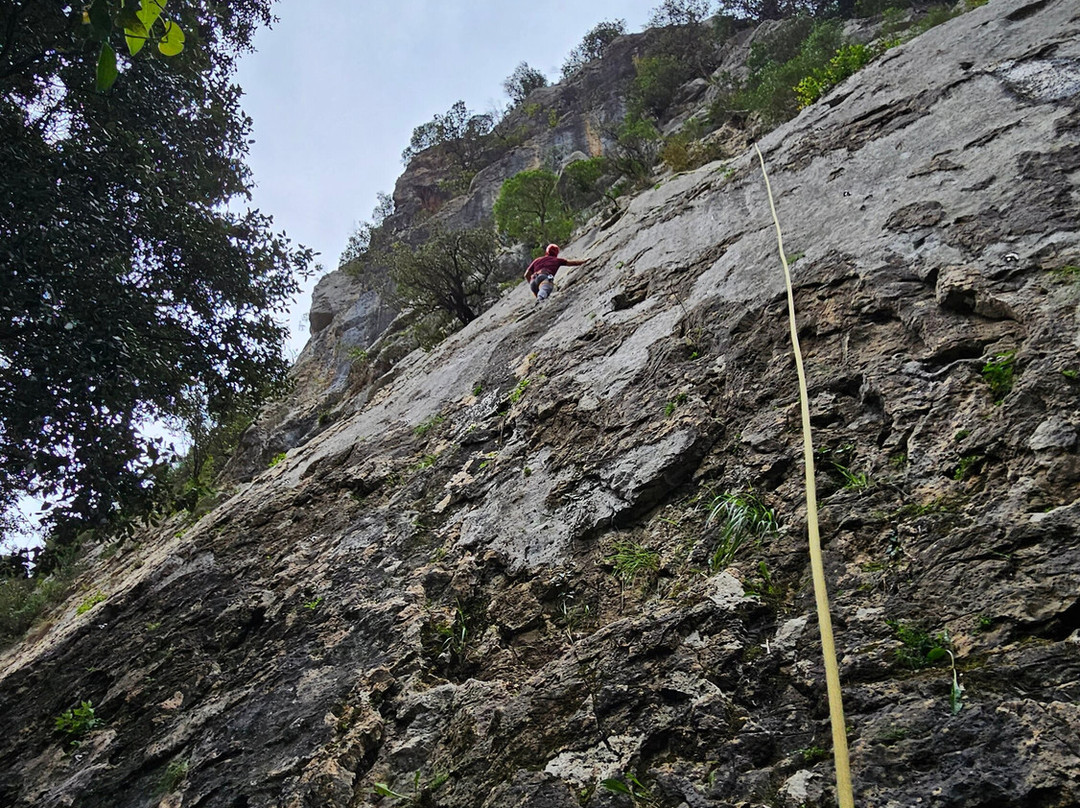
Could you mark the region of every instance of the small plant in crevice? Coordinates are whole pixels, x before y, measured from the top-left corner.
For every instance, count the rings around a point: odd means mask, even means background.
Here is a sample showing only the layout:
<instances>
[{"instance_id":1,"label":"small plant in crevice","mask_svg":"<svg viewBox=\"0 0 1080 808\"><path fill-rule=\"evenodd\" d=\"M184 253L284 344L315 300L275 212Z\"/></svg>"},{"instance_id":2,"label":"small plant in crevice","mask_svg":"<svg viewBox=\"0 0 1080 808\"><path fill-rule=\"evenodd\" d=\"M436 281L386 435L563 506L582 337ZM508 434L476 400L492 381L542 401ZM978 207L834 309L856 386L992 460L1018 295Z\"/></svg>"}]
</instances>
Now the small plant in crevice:
<instances>
[{"instance_id":1,"label":"small plant in crevice","mask_svg":"<svg viewBox=\"0 0 1080 808\"><path fill-rule=\"evenodd\" d=\"M717 542L709 559L709 569L714 572L720 571L729 565L743 545L749 542L760 543L763 539L775 535L779 529L774 510L765 506L753 492L722 493L713 500L706 526L716 523L720 525Z\"/></svg>"},{"instance_id":2,"label":"small plant in crevice","mask_svg":"<svg viewBox=\"0 0 1080 808\"><path fill-rule=\"evenodd\" d=\"M186 777L189 767L189 762L186 760L175 760L168 765L156 790L156 795L163 795L175 792Z\"/></svg>"},{"instance_id":3,"label":"small plant in crevice","mask_svg":"<svg viewBox=\"0 0 1080 808\"><path fill-rule=\"evenodd\" d=\"M874 484L868 473L864 472L855 472L848 468L839 464L834 464L834 467L844 480L844 489L861 492L868 489Z\"/></svg>"},{"instance_id":4,"label":"small plant in crevice","mask_svg":"<svg viewBox=\"0 0 1080 808\"><path fill-rule=\"evenodd\" d=\"M771 606L778 606L783 599L785 589L775 581L766 561L759 561L756 575L744 583L744 593L750 597L754 597Z\"/></svg>"},{"instance_id":5,"label":"small plant in crevice","mask_svg":"<svg viewBox=\"0 0 1080 808\"><path fill-rule=\"evenodd\" d=\"M418 437L424 437L430 432L444 422L445 417L440 415L435 415L414 427L413 434Z\"/></svg>"},{"instance_id":6,"label":"small plant in crevice","mask_svg":"<svg viewBox=\"0 0 1080 808\"><path fill-rule=\"evenodd\" d=\"M54 724L56 731L65 734L73 745L77 745L83 737L104 723L96 717L92 701L84 700L77 706L63 712L55 719Z\"/></svg>"},{"instance_id":7,"label":"small plant in crevice","mask_svg":"<svg viewBox=\"0 0 1080 808\"><path fill-rule=\"evenodd\" d=\"M456 654L464 653L468 636L468 629L459 605L456 613L454 622L450 624L442 624L436 628L444 637L444 648Z\"/></svg>"},{"instance_id":8,"label":"small plant in crevice","mask_svg":"<svg viewBox=\"0 0 1080 808\"><path fill-rule=\"evenodd\" d=\"M625 773L623 778L609 778L602 781L600 785L611 793L629 796L634 806L650 805L652 798L651 790L647 788L633 773Z\"/></svg>"},{"instance_id":9,"label":"small plant in crevice","mask_svg":"<svg viewBox=\"0 0 1080 808\"><path fill-rule=\"evenodd\" d=\"M989 386L995 403L1000 403L1011 390L1014 382L1015 351L1009 351L997 355L985 363L981 370L980 374Z\"/></svg>"},{"instance_id":10,"label":"small plant in crevice","mask_svg":"<svg viewBox=\"0 0 1080 808\"><path fill-rule=\"evenodd\" d=\"M519 380L514 389L510 392L508 397L511 404L515 404L520 401L530 383L530 379L526 377Z\"/></svg>"},{"instance_id":11,"label":"small plant in crevice","mask_svg":"<svg viewBox=\"0 0 1080 808\"><path fill-rule=\"evenodd\" d=\"M392 790L391 787L384 783L380 783L376 782L373 787L373 792L378 796L411 801L413 798L407 795L401 794Z\"/></svg>"},{"instance_id":12,"label":"small plant in crevice","mask_svg":"<svg viewBox=\"0 0 1080 808\"><path fill-rule=\"evenodd\" d=\"M560 594L558 604L559 613L556 617L556 623L562 627L571 643L575 640L574 634L579 629L593 621L593 610L589 603L583 600L578 602L575 591L567 590Z\"/></svg>"},{"instance_id":13,"label":"small plant in crevice","mask_svg":"<svg viewBox=\"0 0 1080 808\"><path fill-rule=\"evenodd\" d=\"M952 679L950 690L949 701L951 714L955 715L959 713L963 707L962 696L964 690L963 686L959 683L955 657L951 650L945 650L949 657Z\"/></svg>"},{"instance_id":14,"label":"small plant in crevice","mask_svg":"<svg viewBox=\"0 0 1080 808\"><path fill-rule=\"evenodd\" d=\"M303 608L309 611L313 612L317 610L323 602L324 598L320 596L312 600L303 603Z\"/></svg>"},{"instance_id":15,"label":"small plant in crevice","mask_svg":"<svg viewBox=\"0 0 1080 808\"><path fill-rule=\"evenodd\" d=\"M933 666L950 655L951 642L946 631L932 633L916 625L897 620L887 620L886 624L893 630L895 637L902 643L895 653L896 661L902 666L912 670L917 670Z\"/></svg>"},{"instance_id":16,"label":"small plant in crevice","mask_svg":"<svg viewBox=\"0 0 1080 808\"><path fill-rule=\"evenodd\" d=\"M821 760L827 759L830 755L829 750L817 744L812 745L795 750L795 754L801 758L802 763L806 765L811 765Z\"/></svg>"},{"instance_id":17,"label":"small plant in crevice","mask_svg":"<svg viewBox=\"0 0 1080 808\"><path fill-rule=\"evenodd\" d=\"M984 459L984 455L974 454L963 456L953 471L952 478L957 481L962 481L974 475L980 462Z\"/></svg>"},{"instance_id":18,"label":"small plant in crevice","mask_svg":"<svg viewBox=\"0 0 1080 808\"><path fill-rule=\"evenodd\" d=\"M675 411L678 407L686 403L688 399L688 394L685 392L679 392L673 399L668 401L665 406L664 411L665 418L669 418Z\"/></svg>"}]
</instances>

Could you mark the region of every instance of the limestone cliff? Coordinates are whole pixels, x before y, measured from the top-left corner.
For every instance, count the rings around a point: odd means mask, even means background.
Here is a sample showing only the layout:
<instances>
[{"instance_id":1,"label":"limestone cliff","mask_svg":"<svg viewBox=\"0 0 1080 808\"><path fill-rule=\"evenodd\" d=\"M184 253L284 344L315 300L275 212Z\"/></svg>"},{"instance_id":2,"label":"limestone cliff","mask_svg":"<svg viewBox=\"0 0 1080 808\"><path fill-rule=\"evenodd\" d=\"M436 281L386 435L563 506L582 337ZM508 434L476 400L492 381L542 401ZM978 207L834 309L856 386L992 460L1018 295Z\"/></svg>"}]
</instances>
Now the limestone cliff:
<instances>
[{"instance_id":1,"label":"limestone cliff","mask_svg":"<svg viewBox=\"0 0 1080 808\"><path fill-rule=\"evenodd\" d=\"M98 557L69 605L0 660L0 804L16 806L531 806L832 806L827 713L806 550L797 395L775 239L757 159L747 154L668 179L635 199L618 221L583 233L565 252L590 261L560 274L555 298L537 309L521 286L433 351L404 357L367 399L190 526L177 517L109 558ZM1080 501L1080 335L1080 10L1072 0L994 0L890 52L762 141L793 267L798 326L810 379L826 557L859 806L1071 806L1080 802ZM775 512L780 527L717 560L721 521L707 518L715 496L751 491ZM101 724L72 749L53 719L82 700L91 700ZM75 613L98 590L105 601ZM600 784L615 777L632 796Z\"/></svg>"}]
</instances>

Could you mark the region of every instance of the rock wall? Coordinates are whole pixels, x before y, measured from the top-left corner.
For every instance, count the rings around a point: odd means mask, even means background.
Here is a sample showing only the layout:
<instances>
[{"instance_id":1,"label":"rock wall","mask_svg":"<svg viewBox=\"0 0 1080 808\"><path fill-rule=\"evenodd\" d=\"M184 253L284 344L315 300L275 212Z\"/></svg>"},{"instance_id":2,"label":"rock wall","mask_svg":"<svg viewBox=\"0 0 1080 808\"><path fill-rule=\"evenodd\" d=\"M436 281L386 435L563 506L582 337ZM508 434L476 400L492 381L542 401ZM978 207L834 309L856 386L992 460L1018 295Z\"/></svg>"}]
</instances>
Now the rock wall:
<instances>
[{"instance_id":1,"label":"rock wall","mask_svg":"<svg viewBox=\"0 0 1080 808\"><path fill-rule=\"evenodd\" d=\"M749 153L672 178L636 198L618 222L585 233L564 251L589 263L561 271L556 296L538 308L522 287L430 352L404 358L368 401L247 483L197 524L170 521L94 565L68 606L0 660L0 803L16 806L530 806L824 806L834 804L825 695L806 549L798 404L776 241L756 157ZM859 806L1068 806L1080 803L1080 582L1077 430L1080 423L1080 195L1080 13L1070 0L994 0L887 54L762 141L794 276L798 328L810 380L821 518ZM709 513L717 495L752 491L775 511L780 528L709 567L723 535ZM103 723L72 749L53 719L85 698ZM77 607L98 590L106 599L79 615ZM619 778L633 798L600 783Z\"/></svg>"}]
</instances>

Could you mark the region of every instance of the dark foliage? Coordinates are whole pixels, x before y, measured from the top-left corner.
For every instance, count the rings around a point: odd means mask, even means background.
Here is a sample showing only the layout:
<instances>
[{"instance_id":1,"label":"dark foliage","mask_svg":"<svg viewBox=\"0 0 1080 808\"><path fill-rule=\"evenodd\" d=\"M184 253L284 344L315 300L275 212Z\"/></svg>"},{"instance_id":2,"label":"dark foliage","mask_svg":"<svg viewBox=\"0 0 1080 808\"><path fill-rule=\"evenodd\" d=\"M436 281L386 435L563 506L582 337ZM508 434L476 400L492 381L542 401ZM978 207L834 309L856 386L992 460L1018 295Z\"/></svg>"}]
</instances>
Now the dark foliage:
<instances>
[{"instance_id":1,"label":"dark foliage","mask_svg":"<svg viewBox=\"0 0 1080 808\"><path fill-rule=\"evenodd\" d=\"M436 114L431 121L414 128L410 144L402 153L402 159L407 164L420 152L436 146L443 146L462 171L474 170L482 154L486 135L490 134L495 122L490 114L477 114L469 111L463 101L458 101L444 114Z\"/></svg>"},{"instance_id":2,"label":"dark foliage","mask_svg":"<svg viewBox=\"0 0 1080 808\"><path fill-rule=\"evenodd\" d=\"M442 311L454 317L462 325L469 324L483 309L490 281L497 268L497 238L489 228L455 231L437 230L416 249L397 243L388 256L390 275L402 304L412 306L423 312Z\"/></svg>"},{"instance_id":3,"label":"dark foliage","mask_svg":"<svg viewBox=\"0 0 1080 808\"><path fill-rule=\"evenodd\" d=\"M590 62L601 57L609 44L618 37L626 34L626 21L622 19L602 21L587 32L580 43L570 52L561 69L563 80L569 78Z\"/></svg>"},{"instance_id":4,"label":"dark foliage","mask_svg":"<svg viewBox=\"0 0 1080 808\"><path fill-rule=\"evenodd\" d=\"M516 106L524 102L530 93L547 85L547 79L541 72L532 68L525 62L521 62L515 69L513 73L503 81L503 87L510 99L512 106Z\"/></svg>"},{"instance_id":5,"label":"dark foliage","mask_svg":"<svg viewBox=\"0 0 1080 808\"><path fill-rule=\"evenodd\" d=\"M121 62L121 74L106 94L94 90L100 44L83 21L81 6L49 2L4 3L0 8L0 502L8 506L20 492L35 492L64 501L53 519L59 538L71 537L81 527L146 507L162 458L138 429L145 422L174 414L194 398L211 417L229 412L237 400L259 400L275 388L287 369L280 353L286 331L275 319L297 287L295 272L306 267L311 255L272 233L270 219L256 211L233 213L226 204L247 195L251 179L244 163L251 124L239 107L240 90L230 82L237 53L248 49L256 27L270 23L269 0L245 0L224 4L201 0L170 3L169 12L188 34L185 52L165 60L150 47ZM117 13L121 4L97 0L94 12ZM123 28L111 31L117 53L123 53Z\"/></svg>"}]
</instances>

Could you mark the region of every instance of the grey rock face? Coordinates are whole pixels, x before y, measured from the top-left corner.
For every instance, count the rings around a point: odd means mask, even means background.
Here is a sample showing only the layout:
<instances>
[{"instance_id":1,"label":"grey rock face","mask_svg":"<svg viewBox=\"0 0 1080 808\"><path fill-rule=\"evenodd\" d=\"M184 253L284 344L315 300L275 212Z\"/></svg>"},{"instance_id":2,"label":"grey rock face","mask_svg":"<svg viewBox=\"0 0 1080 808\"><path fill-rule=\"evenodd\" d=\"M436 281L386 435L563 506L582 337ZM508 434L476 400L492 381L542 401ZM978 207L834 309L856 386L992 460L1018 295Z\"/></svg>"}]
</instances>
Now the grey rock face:
<instances>
[{"instance_id":1,"label":"grey rock face","mask_svg":"<svg viewBox=\"0 0 1080 808\"><path fill-rule=\"evenodd\" d=\"M619 219L565 247L589 263L560 271L554 298L537 308L523 287L429 352L407 355L364 401L341 397L340 416L193 525L176 516L92 565L72 601L0 661L0 793L10 806L142 806L171 783L154 805L381 806L380 783L418 805L451 807L628 805L601 780L616 777L643 802L664 806L829 805L835 803L822 665L808 560L799 411L778 248L756 156L749 154L668 179L635 199ZM1080 22L1073 2L994 0L886 54L761 142L792 263L797 326L809 379L821 524L858 805L1067 806L1079 802L1080 560L1080 457L1077 453L1078 302L1080 113L1074 99L1021 80L1027 62L1080 60ZM709 514L717 495L752 491L775 513L779 529L746 536L724 569L709 569L725 535ZM53 730L56 715L87 698L105 723L71 756ZM982 373L988 360L1015 351L1011 388L999 396ZM308 348L332 353L338 314ZM79 616L77 605L99 589L107 600Z\"/></svg>"}]
</instances>

